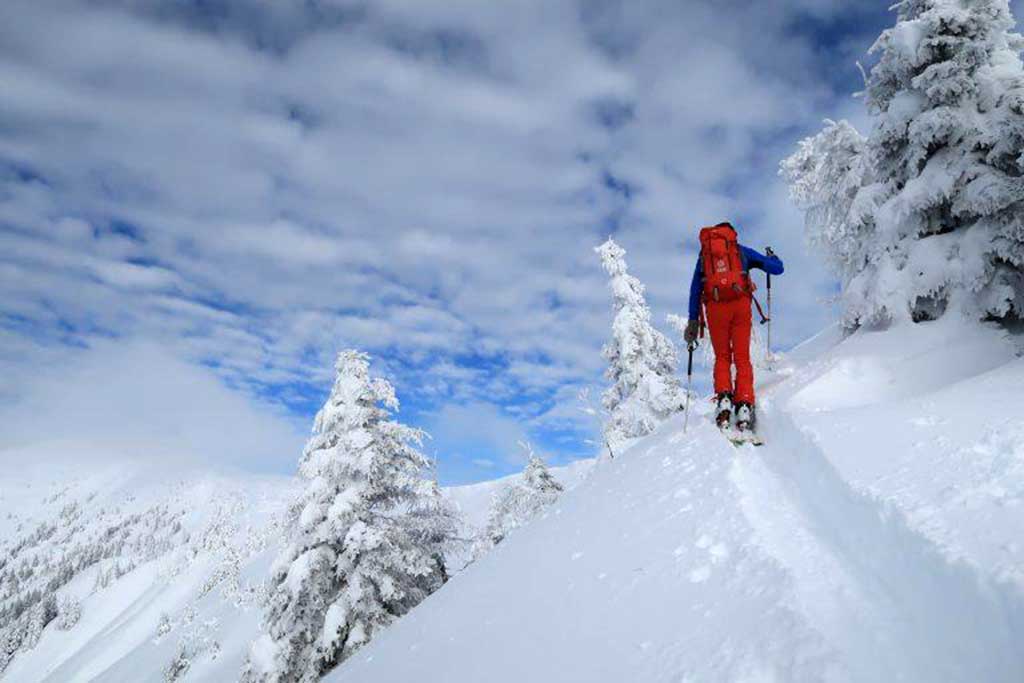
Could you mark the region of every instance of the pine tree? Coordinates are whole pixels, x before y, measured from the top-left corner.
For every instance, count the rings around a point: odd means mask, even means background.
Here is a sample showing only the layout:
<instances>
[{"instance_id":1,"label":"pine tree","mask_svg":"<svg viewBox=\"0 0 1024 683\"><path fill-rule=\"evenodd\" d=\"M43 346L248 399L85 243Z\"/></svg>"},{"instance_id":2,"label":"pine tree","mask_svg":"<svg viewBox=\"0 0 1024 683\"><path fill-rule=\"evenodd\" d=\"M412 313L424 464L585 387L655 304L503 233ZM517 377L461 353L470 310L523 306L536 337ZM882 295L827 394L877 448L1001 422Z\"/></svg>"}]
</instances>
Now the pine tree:
<instances>
[{"instance_id":1,"label":"pine tree","mask_svg":"<svg viewBox=\"0 0 1024 683\"><path fill-rule=\"evenodd\" d=\"M829 122L820 134L803 142L798 152L781 164L796 203L805 210L810 241L823 249L841 278L846 325L938 317L952 306L970 315L1000 317L1024 314L1024 73L1019 55L1024 39L1011 31L1015 23L1006 0L905 0L899 4L896 26L883 32L872 50L880 56L867 81L866 102L875 126L865 138L846 122Z\"/></svg>"},{"instance_id":2,"label":"pine tree","mask_svg":"<svg viewBox=\"0 0 1024 683\"><path fill-rule=\"evenodd\" d=\"M47 595L36 602L27 614L27 622L24 639L21 645L23 650L30 650L36 647L46 626L57 617L57 604L55 596Z\"/></svg>"},{"instance_id":3,"label":"pine tree","mask_svg":"<svg viewBox=\"0 0 1024 683\"><path fill-rule=\"evenodd\" d=\"M81 604L77 599L70 595L62 595L57 602L57 628L63 631L67 631L73 628L77 624L81 617Z\"/></svg>"},{"instance_id":4,"label":"pine tree","mask_svg":"<svg viewBox=\"0 0 1024 683\"><path fill-rule=\"evenodd\" d=\"M27 620L23 617L8 622L0 631L0 674L4 671L21 647L25 634Z\"/></svg>"},{"instance_id":5,"label":"pine tree","mask_svg":"<svg viewBox=\"0 0 1024 683\"><path fill-rule=\"evenodd\" d=\"M367 355L353 350L341 353L336 364L337 378L328 400L316 416L313 433L300 462L299 472L308 485L293 508L293 530L290 542L273 567L266 631L253 645L243 677L245 681L313 681L348 656L396 618L402 616L444 583L444 553L455 527L452 509L443 501L437 483L422 476L430 463L418 449L426 434L389 419L399 404L388 381L370 378Z\"/></svg>"},{"instance_id":6,"label":"pine tree","mask_svg":"<svg viewBox=\"0 0 1024 683\"><path fill-rule=\"evenodd\" d=\"M545 463L533 450L529 444L519 444L527 451L527 462L520 478L504 487L493 499L487 524L477 543L474 553L476 557L481 556L504 539L511 531L525 524L543 509L555 502L563 490L562 486L553 476Z\"/></svg>"},{"instance_id":7,"label":"pine tree","mask_svg":"<svg viewBox=\"0 0 1024 683\"><path fill-rule=\"evenodd\" d=\"M602 402L607 414L604 430L605 443L611 454L624 439L643 436L652 432L659 423L681 408L683 395L676 375L677 353L671 341L651 325L651 314L644 296L645 289L638 279L628 273L624 250L610 238L595 250L602 258L603 266L611 278L615 315L612 328L612 339L604 346L603 355L610 365L604 376L613 383L604 393Z\"/></svg>"}]
</instances>

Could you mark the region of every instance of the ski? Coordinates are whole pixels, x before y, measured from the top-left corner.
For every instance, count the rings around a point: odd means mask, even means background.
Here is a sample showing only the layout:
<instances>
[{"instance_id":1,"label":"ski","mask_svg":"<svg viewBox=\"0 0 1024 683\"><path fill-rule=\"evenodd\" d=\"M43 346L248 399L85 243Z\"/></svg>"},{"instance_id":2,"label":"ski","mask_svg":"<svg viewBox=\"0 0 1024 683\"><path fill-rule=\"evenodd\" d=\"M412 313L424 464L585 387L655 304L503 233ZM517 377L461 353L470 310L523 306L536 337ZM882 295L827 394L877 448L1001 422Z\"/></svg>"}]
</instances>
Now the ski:
<instances>
[{"instance_id":1,"label":"ski","mask_svg":"<svg viewBox=\"0 0 1024 683\"><path fill-rule=\"evenodd\" d=\"M748 444L758 447L763 446L765 442L758 434L749 431L743 432L731 427L719 427L720 431L731 444L737 447Z\"/></svg>"}]
</instances>

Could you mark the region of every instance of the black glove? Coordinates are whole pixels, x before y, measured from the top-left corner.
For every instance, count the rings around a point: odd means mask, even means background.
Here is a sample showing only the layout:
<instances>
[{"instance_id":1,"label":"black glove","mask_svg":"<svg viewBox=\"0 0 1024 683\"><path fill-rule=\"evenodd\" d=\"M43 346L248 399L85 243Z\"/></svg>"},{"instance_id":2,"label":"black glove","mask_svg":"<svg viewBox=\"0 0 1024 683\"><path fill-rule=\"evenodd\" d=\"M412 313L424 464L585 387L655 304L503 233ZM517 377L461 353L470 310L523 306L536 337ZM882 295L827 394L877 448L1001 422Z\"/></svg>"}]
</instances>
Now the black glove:
<instances>
[{"instance_id":1,"label":"black glove","mask_svg":"<svg viewBox=\"0 0 1024 683\"><path fill-rule=\"evenodd\" d=\"M684 339L688 346L695 344L698 338L699 332L699 322L696 320L689 320L684 333Z\"/></svg>"},{"instance_id":2,"label":"black glove","mask_svg":"<svg viewBox=\"0 0 1024 683\"><path fill-rule=\"evenodd\" d=\"M773 250L770 246L766 247L765 254L770 257L776 256Z\"/></svg>"}]
</instances>

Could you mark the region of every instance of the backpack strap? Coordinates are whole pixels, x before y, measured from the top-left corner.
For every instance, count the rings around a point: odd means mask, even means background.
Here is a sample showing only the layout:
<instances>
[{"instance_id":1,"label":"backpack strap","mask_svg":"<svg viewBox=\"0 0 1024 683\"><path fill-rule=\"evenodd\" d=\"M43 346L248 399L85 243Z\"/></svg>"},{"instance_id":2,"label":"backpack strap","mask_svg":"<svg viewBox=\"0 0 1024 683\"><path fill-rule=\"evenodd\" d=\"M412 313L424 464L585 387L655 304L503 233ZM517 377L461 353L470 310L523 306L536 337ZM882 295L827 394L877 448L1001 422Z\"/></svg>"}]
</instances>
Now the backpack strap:
<instances>
[{"instance_id":1,"label":"backpack strap","mask_svg":"<svg viewBox=\"0 0 1024 683\"><path fill-rule=\"evenodd\" d=\"M770 318L766 317L763 311L762 307L757 298L751 290L749 295L755 306L761 318L760 324L763 325L768 322L770 322Z\"/></svg>"}]
</instances>

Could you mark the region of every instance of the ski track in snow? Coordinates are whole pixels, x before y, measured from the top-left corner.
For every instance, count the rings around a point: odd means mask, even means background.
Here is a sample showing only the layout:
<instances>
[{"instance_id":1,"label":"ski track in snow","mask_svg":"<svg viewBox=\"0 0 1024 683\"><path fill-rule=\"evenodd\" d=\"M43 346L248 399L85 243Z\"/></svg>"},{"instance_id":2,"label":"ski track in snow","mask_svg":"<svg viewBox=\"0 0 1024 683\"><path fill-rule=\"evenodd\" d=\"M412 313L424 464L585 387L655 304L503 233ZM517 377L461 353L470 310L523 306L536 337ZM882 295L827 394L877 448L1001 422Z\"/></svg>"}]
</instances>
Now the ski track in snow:
<instances>
[{"instance_id":1,"label":"ski track in snow","mask_svg":"<svg viewBox=\"0 0 1024 683\"><path fill-rule=\"evenodd\" d=\"M1024 652L1020 639L1024 631L1024 601L1015 586L986 579L965 563L949 559L929 539L911 529L900 512L871 497L854 491L842 480L814 442L800 431L790 416L774 414L767 419L772 446L762 449L757 458L736 458L730 476L744 495L744 506L766 548L794 575L801 594L801 609L832 642L843 642L851 676L857 680L936 681L1020 681L1024 670Z\"/></svg>"},{"instance_id":2,"label":"ski track in snow","mask_svg":"<svg viewBox=\"0 0 1024 683\"><path fill-rule=\"evenodd\" d=\"M980 429L962 403L969 401L974 412L986 412L988 403L979 399L979 384L998 401L991 374L1016 388L1012 349L1000 335L983 330L964 331L949 323L905 331L905 349L878 348L882 335L864 335L855 341L862 352L834 363L826 358L805 365L796 377L773 388L762 412L768 444L753 457L735 459L730 478L743 493L743 505L762 543L793 575L801 597L801 609L831 643L839 643L852 680L947 681L1024 681L1024 591L992 557L982 564L966 559L989 550L990 543L972 553L960 547L970 545L971 519L959 508L984 507L971 497L973 482L957 461L955 449L932 449L929 460L921 450L904 447L897 423L909 423L919 430L933 428L945 421L933 415L907 419L922 404L934 406L932 396L952 398L943 413L957 416L967 434ZM821 396L827 410L843 409L851 397L827 394L835 369L864 364L873 368L853 398L856 406L878 404L869 417L860 412L856 427L835 416L806 414L808 394ZM983 447L970 451L975 460L992 451L997 470L987 484L1013 486L1006 470L1021 474L998 452L1007 438L990 435ZM957 493L946 496L960 504L934 509L941 496L932 496L930 505L916 506L906 489L928 498L933 479ZM1024 521L1010 506L996 532L1012 538ZM865 485L867 471L898 481L895 486ZM830 433L829 449L822 448L817 433ZM847 465L846 477L835 466L836 461ZM974 391L962 387L965 380L975 384ZM907 474L917 464L916 480Z\"/></svg>"}]
</instances>

